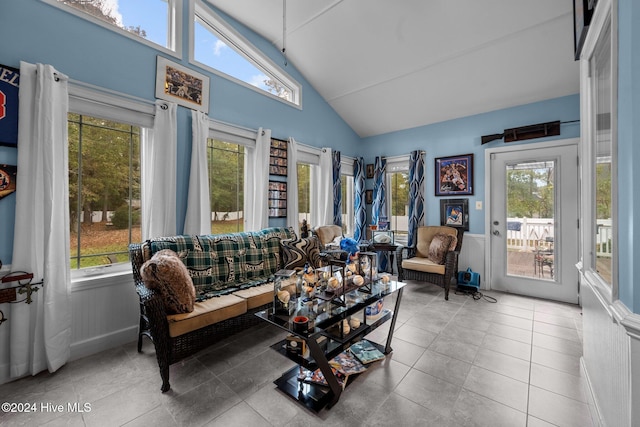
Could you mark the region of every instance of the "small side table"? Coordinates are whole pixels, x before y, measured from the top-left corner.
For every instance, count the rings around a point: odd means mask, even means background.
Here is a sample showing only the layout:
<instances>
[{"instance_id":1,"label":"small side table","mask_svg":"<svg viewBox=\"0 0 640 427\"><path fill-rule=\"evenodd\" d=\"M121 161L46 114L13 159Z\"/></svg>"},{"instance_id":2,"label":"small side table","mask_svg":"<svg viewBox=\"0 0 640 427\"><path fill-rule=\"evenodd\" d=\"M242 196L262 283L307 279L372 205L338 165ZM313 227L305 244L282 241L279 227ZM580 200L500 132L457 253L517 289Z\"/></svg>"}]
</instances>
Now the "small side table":
<instances>
[{"instance_id":1,"label":"small side table","mask_svg":"<svg viewBox=\"0 0 640 427\"><path fill-rule=\"evenodd\" d=\"M386 252L390 254L389 259L390 257L390 262L391 274L393 274L394 259L394 255L398 245L390 243L373 243L372 246L374 251L378 253L379 252Z\"/></svg>"}]
</instances>

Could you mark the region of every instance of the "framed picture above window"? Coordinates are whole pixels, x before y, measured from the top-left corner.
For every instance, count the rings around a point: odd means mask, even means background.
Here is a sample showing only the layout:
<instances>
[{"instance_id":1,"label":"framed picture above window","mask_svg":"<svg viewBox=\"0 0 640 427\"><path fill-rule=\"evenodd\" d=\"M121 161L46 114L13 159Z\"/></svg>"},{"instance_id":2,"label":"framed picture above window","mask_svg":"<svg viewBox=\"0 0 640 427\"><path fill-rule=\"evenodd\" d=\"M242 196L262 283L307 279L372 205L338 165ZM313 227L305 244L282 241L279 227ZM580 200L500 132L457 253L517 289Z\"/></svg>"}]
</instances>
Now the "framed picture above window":
<instances>
[{"instance_id":1,"label":"framed picture above window","mask_svg":"<svg viewBox=\"0 0 640 427\"><path fill-rule=\"evenodd\" d=\"M473 195L473 154L465 154L465 155L437 158L435 160L435 196L460 195Z\"/></svg>"},{"instance_id":2,"label":"framed picture above window","mask_svg":"<svg viewBox=\"0 0 640 427\"><path fill-rule=\"evenodd\" d=\"M173 102L191 109L202 111L208 114L209 106L209 77L169 60L161 56L157 56L156 87L156 97L162 99Z\"/></svg>"},{"instance_id":3,"label":"framed picture above window","mask_svg":"<svg viewBox=\"0 0 640 427\"><path fill-rule=\"evenodd\" d=\"M469 231L469 216L468 199L440 199L441 219L441 225L454 227L463 229L465 231Z\"/></svg>"}]
</instances>

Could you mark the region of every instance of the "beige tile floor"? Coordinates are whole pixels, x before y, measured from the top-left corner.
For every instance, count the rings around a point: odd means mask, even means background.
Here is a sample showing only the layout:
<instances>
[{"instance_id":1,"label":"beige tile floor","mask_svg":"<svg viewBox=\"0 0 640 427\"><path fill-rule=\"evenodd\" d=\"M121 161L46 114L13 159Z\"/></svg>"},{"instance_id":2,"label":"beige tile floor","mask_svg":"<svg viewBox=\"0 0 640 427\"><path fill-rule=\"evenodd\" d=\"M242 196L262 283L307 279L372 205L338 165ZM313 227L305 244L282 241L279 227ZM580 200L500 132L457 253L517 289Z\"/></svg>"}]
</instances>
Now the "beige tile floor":
<instances>
[{"instance_id":1,"label":"beige tile floor","mask_svg":"<svg viewBox=\"0 0 640 427\"><path fill-rule=\"evenodd\" d=\"M285 336L276 327L260 325L228 339L171 367L171 390L163 395L152 343L145 341L142 354L137 353L135 342L69 363L54 374L44 373L0 386L0 401L58 405L73 402L90 404L90 412L39 412L28 414L0 414L0 425L139 426L333 426L574 426L585 427L593 425L580 367L582 332L580 307L495 292L488 292L498 300L496 304L452 293L449 301L444 301L442 290L436 286L410 281L405 290L393 340L393 353L353 380L336 405L317 414L308 411L274 388L273 381L293 364L268 346ZM368 338L382 342L386 328L379 328Z\"/></svg>"}]
</instances>

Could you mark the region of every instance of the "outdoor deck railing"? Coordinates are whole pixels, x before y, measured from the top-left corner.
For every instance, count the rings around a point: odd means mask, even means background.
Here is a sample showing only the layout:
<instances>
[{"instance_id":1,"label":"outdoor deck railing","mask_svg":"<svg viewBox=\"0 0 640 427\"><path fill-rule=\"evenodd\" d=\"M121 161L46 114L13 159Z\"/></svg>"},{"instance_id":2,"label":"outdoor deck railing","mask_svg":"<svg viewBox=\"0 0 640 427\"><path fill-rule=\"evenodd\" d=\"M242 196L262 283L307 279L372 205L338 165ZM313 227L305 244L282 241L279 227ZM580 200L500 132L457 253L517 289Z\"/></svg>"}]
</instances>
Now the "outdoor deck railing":
<instances>
[{"instance_id":1,"label":"outdoor deck railing","mask_svg":"<svg viewBox=\"0 0 640 427\"><path fill-rule=\"evenodd\" d=\"M553 219L547 218L507 218L507 245L508 249L530 252L535 251L537 242L541 241L552 242L554 239L554 226ZM611 219L597 220L596 251L598 257L611 257L612 253L612 223Z\"/></svg>"}]
</instances>

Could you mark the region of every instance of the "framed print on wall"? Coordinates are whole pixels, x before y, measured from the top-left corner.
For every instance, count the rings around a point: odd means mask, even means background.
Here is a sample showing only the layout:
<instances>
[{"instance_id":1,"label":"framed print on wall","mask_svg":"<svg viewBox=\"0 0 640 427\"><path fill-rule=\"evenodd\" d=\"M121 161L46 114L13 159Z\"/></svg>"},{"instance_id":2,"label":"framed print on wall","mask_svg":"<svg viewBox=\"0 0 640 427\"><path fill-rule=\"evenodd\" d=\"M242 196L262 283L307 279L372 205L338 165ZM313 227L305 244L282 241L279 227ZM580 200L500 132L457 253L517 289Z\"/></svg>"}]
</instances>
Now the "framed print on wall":
<instances>
[{"instance_id":1,"label":"framed print on wall","mask_svg":"<svg viewBox=\"0 0 640 427\"><path fill-rule=\"evenodd\" d=\"M19 70L15 68L0 64L0 145L15 147L17 146L18 126L18 102L19 80Z\"/></svg>"},{"instance_id":2,"label":"framed print on wall","mask_svg":"<svg viewBox=\"0 0 640 427\"><path fill-rule=\"evenodd\" d=\"M437 158L435 160L435 196L460 195L473 195L473 154L465 154L465 155Z\"/></svg>"},{"instance_id":3,"label":"framed print on wall","mask_svg":"<svg viewBox=\"0 0 640 427\"><path fill-rule=\"evenodd\" d=\"M191 109L202 111L208 114L209 106L209 77L169 60L161 56L157 56L156 85L156 97L162 99L173 102Z\"/></svg>"},{"instance_id":4,"label":"framed print on wall","mask_svg":"<svg viewBox=\"0 0 640 427\"><path fill-rule=\"evenodd\" d=\"M441 215L441 225L454 227L463 229L465 231L469 231L469 218L468 199L440 199Z\"/></svg>"}]
</instances>

